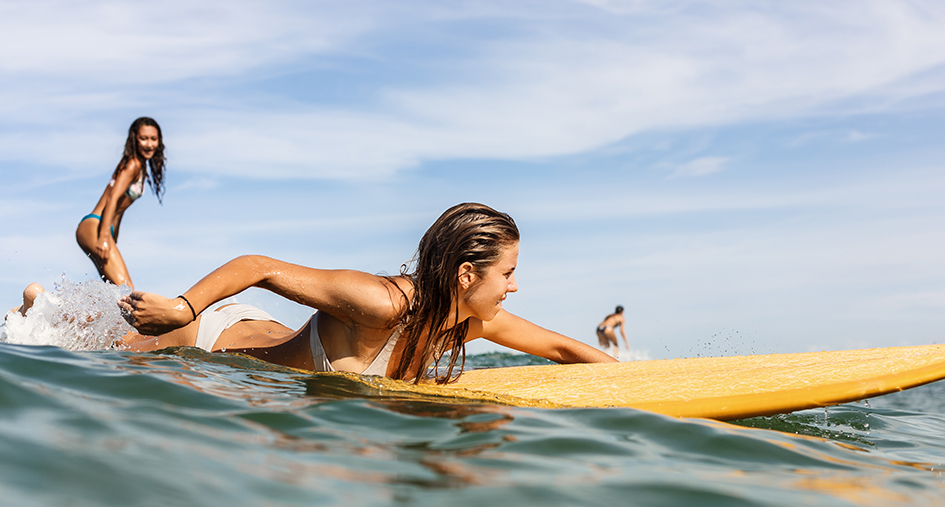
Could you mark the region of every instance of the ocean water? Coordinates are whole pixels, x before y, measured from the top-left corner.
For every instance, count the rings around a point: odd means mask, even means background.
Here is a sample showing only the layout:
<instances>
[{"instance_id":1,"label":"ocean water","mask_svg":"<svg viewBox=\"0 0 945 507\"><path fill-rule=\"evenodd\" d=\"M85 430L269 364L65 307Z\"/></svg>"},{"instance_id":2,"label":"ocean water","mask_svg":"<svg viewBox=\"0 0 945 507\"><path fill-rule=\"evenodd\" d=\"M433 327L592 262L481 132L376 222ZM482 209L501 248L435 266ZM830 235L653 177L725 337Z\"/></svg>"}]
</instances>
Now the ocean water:
<instances>
[{"instance_id":1,"label":"ocean water","mask_svg":"<svg viewBox=\"0 0 945 507\"><path fill-rule=\"evenodd\" d=\"M945 501L945 383L937 383L855 404L727 423L693 419L678 419L631 409L534 409L485 404L462 404L442 397L391 398L364 391L359 384L334 377L310 375L243 357L182 348L146 353L94 349L122 329L91 330L102 337L89 341L82 326L59 332L57 345L24 344L5 326L0 339L0 506L52 506L153 505L158 506L447 505L451 506L658 505L743 506L942 505ZM471 368L545 363L542 359L516 354L480 354L467 359Z\"/></svg>"}]
</instances>

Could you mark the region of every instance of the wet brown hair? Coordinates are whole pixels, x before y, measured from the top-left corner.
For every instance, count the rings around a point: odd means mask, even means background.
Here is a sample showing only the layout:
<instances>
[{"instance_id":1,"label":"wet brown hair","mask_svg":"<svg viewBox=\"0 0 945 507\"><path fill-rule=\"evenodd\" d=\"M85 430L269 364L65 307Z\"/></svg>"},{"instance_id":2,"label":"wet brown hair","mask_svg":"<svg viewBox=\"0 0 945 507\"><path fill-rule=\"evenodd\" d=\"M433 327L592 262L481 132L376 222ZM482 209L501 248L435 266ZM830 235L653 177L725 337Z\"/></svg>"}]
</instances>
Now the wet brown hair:
<instances>
[{"instance_id":1,"label":"wet brown hair","mask_svg":"<svg viewBox=\"0 0 945 507\"><path fill-rule=\"evenodd\" d=\"M164 168L165 162L163 138L161 128L154 119L147 117L139 117L132 123L129 129L122 158L113 174L113 179L134 157L143 162L143 157L139 154L137 136L142 126L152 126L158 131L158 146L149 162L150 168L150 175L146 174L151 189L161 203L164 191Z\"/></svg>"},{"instance_id":2,"label":"wet brown hair","mask_svg":"<svg viewBox=\"0 0 945 507\"><path fill-rule=\"evenodd\" d=\"M446 210L426 232L420 242L413 261L414 271L407 273L408 264L402 265L401 274L413 281L414 291L409 307L399 321L404 325L400 338L405 344L400 362L393 374L394 378L419 380L428 365L435 364L432 374L437 383L444 384L454 379L453 369L461 356L460 373L465 363L465 341L468 329L468 321L458 322L458 315L453 310L458 301L459 285L459 267L467 261L478 273L498 261L505 248L519 241L519 230L510 216L483 204L463 203ZM440 360L448 351L450 359L444 373L437 372ZM448 323L452 313L454 320Z\"/></svg>"}]
</instances>

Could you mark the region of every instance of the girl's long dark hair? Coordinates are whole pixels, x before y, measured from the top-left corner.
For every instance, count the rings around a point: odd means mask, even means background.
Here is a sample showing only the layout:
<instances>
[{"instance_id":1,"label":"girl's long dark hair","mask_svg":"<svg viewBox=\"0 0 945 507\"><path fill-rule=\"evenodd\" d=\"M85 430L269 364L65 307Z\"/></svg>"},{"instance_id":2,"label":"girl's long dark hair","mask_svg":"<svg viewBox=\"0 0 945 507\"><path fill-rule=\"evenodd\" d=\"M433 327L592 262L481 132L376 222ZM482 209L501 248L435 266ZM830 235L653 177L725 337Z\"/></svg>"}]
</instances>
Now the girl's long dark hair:
<instances>
[{"instance_id":1,"label":"girl's long dark hair","mask_svg":"<svg viewBox=\"0 0 945 507\"><path fill-rule=\"evenodd\" d=\"M163 138L161 128L154 119L147 117L140 117L131 124L126 141L123 156L113 174L113 178L117 177L120 170L126 166L132 158L136 158L140 161L144 160L138 149L137 134L142 126L152 126L158 131L158 146L149 162L150 168L150 175L146 172L146 176L153 192L161 203L164 191L164 170L165 162Z\"/></svg>"},{"instance_id":2,"label":"girl's long dark hair","mask_svg":"<svg viewBox=\"0 0 945 507\"><path fill-rule=\"evenodd\" d=\"M406 312L400 319L403 326L400 339L406 343L393 378L420 380L429 364L439 365L440 360L448 351L449 362L444 373L440 374L434 367L433 374L437 383L444 384L454 379L453 368L461 356L460 373L465 363L465 341L468 329L468 321L458 322L458 313L452 311L458 302L459 268L463 263L470 262L478 273L497 262L504 248L519 241L519 230L510 216L483 204L463 203L448 209L426 232L420 242L414 259L415 267L412 273L407 272L407 265L402 266L401 275L409 277L414 285L413 297ZM448 323L452 314L454 320Z\"/></svg>"}]
</instances>

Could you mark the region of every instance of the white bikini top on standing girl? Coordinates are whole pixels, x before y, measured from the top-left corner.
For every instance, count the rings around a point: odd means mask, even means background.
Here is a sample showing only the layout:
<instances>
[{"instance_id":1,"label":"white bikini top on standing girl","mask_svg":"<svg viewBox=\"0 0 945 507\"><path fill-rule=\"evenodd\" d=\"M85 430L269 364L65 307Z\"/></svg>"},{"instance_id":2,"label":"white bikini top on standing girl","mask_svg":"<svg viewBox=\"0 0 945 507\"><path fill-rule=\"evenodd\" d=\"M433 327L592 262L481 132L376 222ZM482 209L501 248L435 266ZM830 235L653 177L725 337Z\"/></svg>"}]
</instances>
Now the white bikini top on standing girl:
<instances>
[{"instance_id":1,"label":"white bikini top on standing girl","mask_svg":"<svg viewBox=\"0 0 945 507\"><path fill-rule=\"evenodd\" d=\"M130 184L125 194L129 199L133 202L142 196L144 192L147 176L143 171L138 179ZM109 186L114 186L115 182L114 177L109 181Z\"/></svg>"}]
</instances>

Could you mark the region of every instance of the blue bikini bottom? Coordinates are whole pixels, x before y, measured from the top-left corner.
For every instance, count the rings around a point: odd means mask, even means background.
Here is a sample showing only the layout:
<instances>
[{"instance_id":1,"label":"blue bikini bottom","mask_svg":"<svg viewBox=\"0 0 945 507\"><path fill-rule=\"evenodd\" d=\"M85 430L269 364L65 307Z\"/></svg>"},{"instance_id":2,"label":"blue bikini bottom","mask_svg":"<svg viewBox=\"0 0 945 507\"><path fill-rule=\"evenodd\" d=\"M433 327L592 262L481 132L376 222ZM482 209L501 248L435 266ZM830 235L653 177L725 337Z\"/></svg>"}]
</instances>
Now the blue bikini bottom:
<instances>
[{"instance_id":1,"label":"blue bikini bottom","mask_svg":"<svg viewBox=\"0 0 945 507\"><path fill-rule=\"evenodd\" d=\"M96 214L89 214L85 216L80 220L80 223L88 219L93 218L98 220L101 221L101 216ZM114 226L111 226L110 229L111 234L114 238Z\"/></svg>"}]
</instances>

